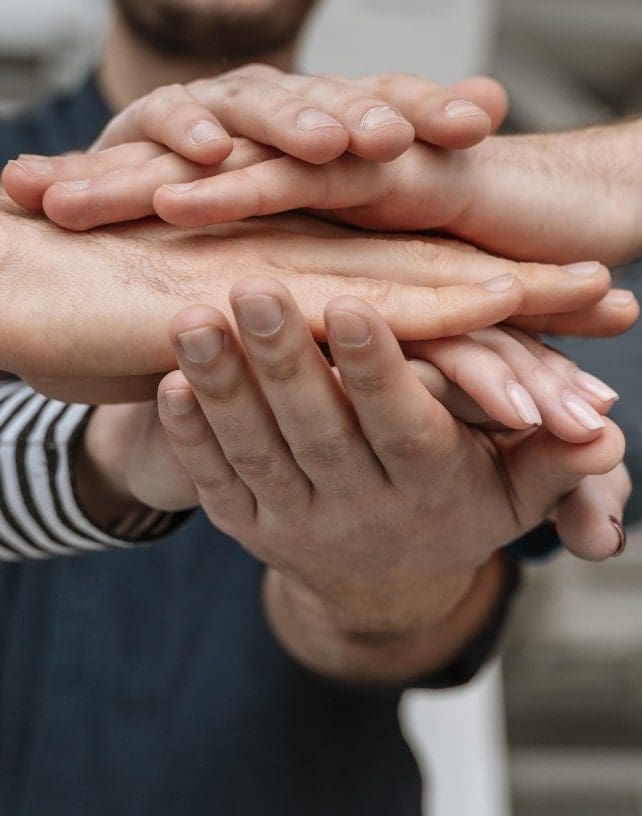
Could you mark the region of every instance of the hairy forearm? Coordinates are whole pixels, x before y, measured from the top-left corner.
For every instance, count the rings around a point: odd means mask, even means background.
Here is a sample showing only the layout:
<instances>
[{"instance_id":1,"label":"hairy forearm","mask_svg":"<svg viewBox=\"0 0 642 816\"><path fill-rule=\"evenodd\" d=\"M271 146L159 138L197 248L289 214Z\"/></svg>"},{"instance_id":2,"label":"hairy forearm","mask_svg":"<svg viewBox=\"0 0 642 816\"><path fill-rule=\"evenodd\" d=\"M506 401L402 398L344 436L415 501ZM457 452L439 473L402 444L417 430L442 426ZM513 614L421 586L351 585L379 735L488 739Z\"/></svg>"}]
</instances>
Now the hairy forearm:
<instances>
[{"instance_id":1,"label":"hairy forearm","mask_svg":"<svg viewBox=\"0 0 642 816\"><path fill-rule=\"evenodd\" d=\"M381 627L379 622L371 628L363 623L362 614L357 626L352 628L349 614L342 613L339 617L326 609L304 590L274 570L267 570L264 583L264 600L266 615L275 636L292 657L315 673L343 682L379 685L403 684L444 668L455 658L486 622L501 592L504 564L501 556L496 556L478 570L426 581L419 596L404 612L405 621L397 620L389 627Z\"/></svg>"},{"instance_id":2,"label":"hairy forearm","mask_svg":"<svg viewBox=\"0 0 642 816\"><path fill-rule=\"evenodd\" d=\"M520 259L564 263L593 259L612 265L625 262L642 254L642 118L633 121L565 133L493 137L475 149L471 170L471 189L476 191L453 226L458 235L478 245L491 248L493 252Z\"/></svg>"}]
</instances>

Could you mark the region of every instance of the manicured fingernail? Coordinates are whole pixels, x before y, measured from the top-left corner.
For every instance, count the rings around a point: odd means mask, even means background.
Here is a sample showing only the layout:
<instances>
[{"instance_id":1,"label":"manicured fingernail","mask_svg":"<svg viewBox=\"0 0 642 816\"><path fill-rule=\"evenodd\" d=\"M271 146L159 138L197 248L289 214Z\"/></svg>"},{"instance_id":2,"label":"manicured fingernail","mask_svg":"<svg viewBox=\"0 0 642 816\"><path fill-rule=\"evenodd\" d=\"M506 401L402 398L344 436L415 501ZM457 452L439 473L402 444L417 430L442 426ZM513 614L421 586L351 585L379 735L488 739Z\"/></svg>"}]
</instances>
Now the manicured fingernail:
<instances>
[{"instance_id":1,"label":"manicured fingernail","mask_svg":"<svg viewBox=\"0 0 642 816\"><path fill-rule=\"evenodd\" d=\"M613 553L612 557L618 557L622 555L626 549L627 539L627 535L622 522L612 515L610 515L609 519L617 534L618 538L616 548Z\"/></svg>"},{"instance_id":2,"label":"manicured fingernail","mask_svg":"<svg viewBox=\"0 0 642 816\"><path fill-rule=\"evenodd\" d=\"M462 99L458 99L450 102L445 108L446 115L453 120L477 116L483 115L487 116L486 112L470 100Z\"/></svg>"},{"instance_id":3,"label":"manicured fingernail","mask_svg":"<svg viewBox=\"0 0 642 816\"><path fill-rule=\"evenodd\" d=\"M618 393L600 379L589 373L584 371L577 371L574 376L575 382L584 390L601 400L606 401L615 401L619 399Z\"/></svg>"},{"instance_id":4,"label":"manicured fingernail","mask_svg":"<svg viewBox=\"0 0 642 816\"><path fill-rule=\"evenodd\" d=\"M409 124L406 120L389 107L378 107L372 109L365 114L361 123L362 130L366 132L371 132L390 125Z\"/></svg>"},{"instance_id":5,"label":"manicured fingernail","mask_svg":"<svg viewBox=\"0 0 642 816\"><path fill-rule=\"evenodd\" d=\"M68 191L71 192L76 192L85 190L89 188L90 184L90 179L83 179L81 180L72 180L68 181L58 182L57 183Z\"/></svg>"},{"instance_id":6,"label":"manicured fingernail","mask_svg":"<svg viewBox=\"0 0 642 816\"><path fill-rule=\"evenodd\" d=\"M166 190L175 194L180 194L185 193L195 188L198 182L194 181L195 182L190 182L178 184L168 185L164 185L160 188Z\"/></svg>"},{"instance_id":7,"label":"manicured fingernail","mask_svg":"<svg viewBox=\"0 0 642 816\"><path fill-rule=\"evenodd\" d=\"M600 264L597 262L584 262L567 265L564 267L566 271L576 276L584 278L595 276L598 272L600 268Z\"/></svg>"},{"instance_id":8,"label":"manicured fingernail","mask_svg":"<svg viewBox=\"0 0 642 816\"><path fill-rule=\"evenodd\" d=\"M328 313L327 318L332 337L337 344L350 348L357 348L365 346L370 341L372 333L370 321L359 315L348 311L333 311Z\"/></svg>"},{"instance_id":9,"label":"manicured fingernail","mask_svg":"<svg viewBox=\"0 0 642 816\"><path fill-rule=\"evenodd\" d=\"M208 121L198 121L192 128L189 135L192 143L197 146L219 139L224 138L226 134L222 130L221 128Z\"/></svg>"},{"instance_id":10,"label":"manicured fingernail","mask_svg":"<svg viewBox=\"0 0 642 816\"><path fill-rule=\"evenodd\" d=\"M609 304L618 307L625 307L631 305L635 298L634 293L628 290L617 289L613 289L606 295L605 299L608 300Z\"/></svg>"},{"instance_id":11,"label":"manicured fingernail","mask_svg":"<svg viewBox=\"0 0 642 816\"><path fill-rule=\"evenodd\" d=\"M567 390L562 393L561 398L562 404L570 415L584 427L589 430L597 430L605 427L605 422L602 416L597 413L589 403L573 391Z\"/></svg>"},{"instance_id":12,"label":"manicured fingernail","mask_svg":"<svg viewBox=\"0 0 642 816\"><path fill-rule=\"evenodd\" d=\"M499 293L507 291L513 286L514 280L514 276L509 273L491 279L479 284L483 288L490 291Z\"/></svg>"},{"instance_id":13,"label":"manicured fingernail","mask_svg":"<svg viewBox=\"0 0 642 816\"><path fill-rule=\"evenodd\" d=\"M24 158L20 157L17 161L11 161L10 164L15 164L26 172L31 175L42 176L50 175L53 171L53 166L51 161L46 158Z\"/></svg>"},{"instance_id":14,"label":"manicured fingernail","mask_svg":"<svg viewBox=\"0 0 642 816\"><path fill-rule=\"evenodd\" d=\"M542 417L534 401L528 391L520 384L514 381L507 383L506 389L508 397L514 408L521 419L529 425L542 425Z\"/></svg>"},{"instance_id":15,"label":"manicured fingernail","mask_svg":"<svg viewBox=\"0 0 642 816\"><path fill-rule=\"evenodd\" d=\"M218 329L212 326L205 326L200 328L187 331L178 335L177 339L182 350L186 358L192 362L198 364L207 363L213 361L220 351L223 345L224 337L223 333Z\"/></svg>"},{"instance_id":16,"label":"manicured fingernail","mask_svg":"<svg viewBox=\"0 0 642 816\"><path fill-rule=\"evenodd\" d=\"M318 109L307 109L300 114L297 121L299 130L305 132L316 129L329 127L340 128L341 126L339 122L331 116Z\"/></svg>"},{"instance_id":17,"label":"manicured fingernail","mask_svg":"<svg viewBox=\"0 0 642 816\"><path fill-rule=\"evenodd\" d=\"M175 389L164 392L164 397L167 407L171 413L177 416L184 415L190 412L196 406L196 401L193 392L187 389Z\"/></svg>"},{"instance_id":18,"label":"manicured fingernail","mask_svg":"<svg viewBox=\"0 0 642 816\"><path fill-rule=\"evenodd\" d=\"M277 298L269 295L254 294L238 296L235 301L236 310L241 321L246 328L255 335L266 337L272 336L280 329L284 322L284 312L282 302Z\"/></svg>"}]
</instances>

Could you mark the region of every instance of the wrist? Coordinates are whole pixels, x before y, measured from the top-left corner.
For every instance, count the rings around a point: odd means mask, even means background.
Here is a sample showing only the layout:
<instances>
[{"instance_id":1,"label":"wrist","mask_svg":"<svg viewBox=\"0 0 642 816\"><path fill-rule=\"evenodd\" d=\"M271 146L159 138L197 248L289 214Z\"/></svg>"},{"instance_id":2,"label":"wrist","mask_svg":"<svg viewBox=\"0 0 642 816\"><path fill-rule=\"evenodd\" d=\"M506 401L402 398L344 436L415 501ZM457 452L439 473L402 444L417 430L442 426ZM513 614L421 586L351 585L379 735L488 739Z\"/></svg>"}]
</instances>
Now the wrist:
<instances>
[{"instance_id":1,"label":"wrist","mask_svg":"<svg viewBox=\"0 0 642 816\"><path fill-rule=\"evenodd\" d=\"M74 471L77 499L84 513L97 526L109 528L129 515L138 511L143 507L128 488L127 469L130 440L117 431L127 426L125 421L129 406L100 406L94 410L86 426L76 454Z\"/></svg>"},{"instance_id":2,"label":"wrist","mask_svg":"<svg viewBox=\"0 0 642 816\"><path fill-rule=\"evenodd\" d=\"M293 658L314 672L347 682L400 683L441 668L457 655L487 617L501 589L503 570L503 556L496 556L483 566L454 574L435 576L422 582L421 591L398 605L379 601L367 614L364 605L338 608L328 604L297 582L274 570L267 570L264 585L264 600L266 615L276 637Z\"/></svg>"}]
</instances>

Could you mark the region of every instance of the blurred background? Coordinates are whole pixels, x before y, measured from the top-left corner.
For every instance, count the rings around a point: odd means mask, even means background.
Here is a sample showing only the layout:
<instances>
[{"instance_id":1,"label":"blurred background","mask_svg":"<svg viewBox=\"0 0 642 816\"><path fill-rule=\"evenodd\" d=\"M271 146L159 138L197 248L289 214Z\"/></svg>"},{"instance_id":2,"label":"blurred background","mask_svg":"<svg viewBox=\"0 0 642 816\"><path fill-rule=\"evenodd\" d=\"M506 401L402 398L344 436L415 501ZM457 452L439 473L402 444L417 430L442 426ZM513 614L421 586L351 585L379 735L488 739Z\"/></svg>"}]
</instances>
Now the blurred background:
<instances>
[{"instance_id":1,"label":"blurred background","mask_svg":"<svg viewBox=\"0 0 642 816\"><path fill-rule=\"evenodd\" d=\"M642 816L642 546L642 536L635 534L625 557L615 562L594 567L565 557L529 569L510 629L501 672L495 665L470 689L439 695L410 692L401 711L406 730L420 757L430 759L432 814L440 816ZM509 88L512 100L511 129L554 129L596 122L642 110L642 1L630 0L326 0L313 21L300 61L306 69L352 74L396 70L418 72L445 83L481 71L493 73ZM2 0L0 19L0 112L12 112L54 91L72 86L95 60L104 28L105 6L101 0Z\"/></svg>"}]
</instances>

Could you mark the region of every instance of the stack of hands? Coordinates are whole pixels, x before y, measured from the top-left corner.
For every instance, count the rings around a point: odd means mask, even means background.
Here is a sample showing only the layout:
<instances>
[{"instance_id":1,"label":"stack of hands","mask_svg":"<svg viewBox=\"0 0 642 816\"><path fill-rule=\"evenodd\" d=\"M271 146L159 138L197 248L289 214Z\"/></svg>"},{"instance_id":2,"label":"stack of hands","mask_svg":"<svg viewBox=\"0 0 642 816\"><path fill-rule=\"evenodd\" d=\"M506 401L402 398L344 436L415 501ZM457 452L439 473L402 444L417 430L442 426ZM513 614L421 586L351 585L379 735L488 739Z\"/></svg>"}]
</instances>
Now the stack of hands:
<instances>
[{"instance_id":1,"label":"stack of hands","mask_svg":"<svg viewBox=\"0 0 642 816\"><path fill-rule=\"evenodd\" d=\"M618 394L540 341L536 332L607 336L628 330L639 314L632 292L613 289L606 265L626 261L642 248L638 192L626 174L631 154L616 168L611 159L614 139L639 153L640 123L559 136L493 137L507 112L504 90L491 80L476 77L446 90L416 77L392 76L354 80L289 75L254 65L215 79L160 89L116 116L89 153L55 157L22 156L4 170L0 223L0 247L8 321L1 333L0 364L56 398L102 402L87 430L86 484L103 482L111 513L139 502L172 512L201 504L211 520L266 564L266 603L283 641L310 667L343 674L355 651L394 638L400 678L442 663L457 650L494 599L502 570L501 548L551 518L566 546L579 557L600 561L623 549L622 510L630 490L620 430L606 417ZM105 499L85 497L96 516L107 512ZM299 633L313 628L319 640L309 651Z\"/></svg>"}]
</instances>

